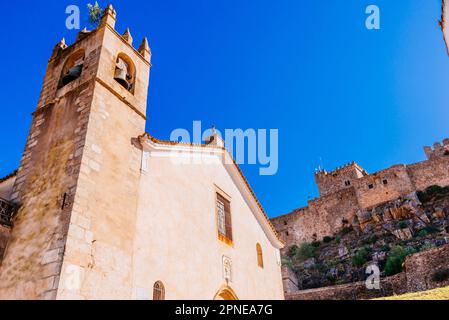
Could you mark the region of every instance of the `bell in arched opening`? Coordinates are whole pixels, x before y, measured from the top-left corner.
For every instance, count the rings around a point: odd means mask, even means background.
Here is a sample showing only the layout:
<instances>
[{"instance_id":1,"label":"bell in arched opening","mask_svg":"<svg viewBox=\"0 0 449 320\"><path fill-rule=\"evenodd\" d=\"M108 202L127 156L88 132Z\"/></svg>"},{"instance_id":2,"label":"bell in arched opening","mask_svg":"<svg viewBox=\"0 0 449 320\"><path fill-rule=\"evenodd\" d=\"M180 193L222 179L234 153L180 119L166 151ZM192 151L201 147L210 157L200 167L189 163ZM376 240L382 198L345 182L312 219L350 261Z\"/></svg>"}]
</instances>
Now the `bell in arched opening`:
<instances>
[{"instance_id":1,"label":"bell in arched opening","mask_svg":"<svg viewBox=\"0 0 449 320\"><path fill-rule=\"evenodd\" d=\"M83 69L84 61L84 53L79 53L74 56L67 61L66 65L63 70L63 73L61 81L62 86L64 86L80 77Z\"/></svg>"},{"instance_id":2,"label":"bell in arched opening","mask_svg":"<svg viewBox=\"0 0 449 320\"><path fill-rule=\"evenodd\" d=\"M132 77L129 72L129 66L121 57L117 58L117 62L115 72L114 79L125 88L130 91L132 87Z\"/></svg>"},{"instance_id":3,"label":"bell in arched opening","mask_svg":"<svg viewBox=\"0 0 449 320\"><path fill-rule=\"evenodd\" d=\"M63 76L62 81L63 85L65 85L71 82L80 77L82 70L83 65L76 65L68 70L67 73Z\"/></svg>"}]
</instances>

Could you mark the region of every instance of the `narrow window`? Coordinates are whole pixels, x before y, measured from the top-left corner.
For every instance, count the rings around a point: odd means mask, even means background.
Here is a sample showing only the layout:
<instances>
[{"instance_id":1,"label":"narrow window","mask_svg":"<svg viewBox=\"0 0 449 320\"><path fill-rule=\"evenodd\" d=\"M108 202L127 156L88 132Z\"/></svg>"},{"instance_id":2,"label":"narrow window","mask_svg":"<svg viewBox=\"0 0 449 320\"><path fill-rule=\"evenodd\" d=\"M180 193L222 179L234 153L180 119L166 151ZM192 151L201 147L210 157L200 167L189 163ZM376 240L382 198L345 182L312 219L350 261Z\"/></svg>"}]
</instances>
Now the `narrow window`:
<instances>
[{"instance_id":1,"label":"narrow window","mask_svg":"<svg viewBox=\"0 0 449 320\"><path fill-rule=\"evenodd\" d=\"M287 226L288 224L288 222L286 221L284 221L284 225Z\"/></svg>"},{"instance_id":2,"label":"narrow window","mask_svg":"<svg viewBox=\"0 0 449 320\"><path fill-rule=\"evenodd\" d=\"M345 182L345 186L350 186L351 184L352 183L348 180L346 181Z\"/></svg>"},{"instance_id":3,"label":"narrow window","mask_svg":"<svg viewBox=\"0 0 449 320\"><path fill-rule=\"evenodd\" d=\"M153 300L165 300L165 289L163 284L161 281L157 281L154 285L153 290Z\"/></svg>"},{"instance_id":4,"label":"narrow window","mask_svg":"<svg viewBox=\"0 0 449 320\"><path fill-rule=\"evenodd\" d=\"M261 269L262 268L264 267L263 258L263 254L261 245L258 242L256 246L257 256L258 265Z\"/></svg>"},{"instance_id":5,"label":"narrow window","mask_svg":"<svg viewBox=\"0 0 449 320\"><path fill-rule=\"evenodd\" d=\"M388 184L388 180L386 179L384 179L383 182L384 185L387 185Z\"/></svg>"},{"instance_id":6,"label":"narrow window","mask_svg":"<svg viewBox=\"0 0 449 320\"><path fill-rule=\"evenodd\" d=\"M374 185L373 184L369 184L368 187L369 189L373 189L374 187Z\"/></svg>"},{"instance_id":7,"label":"narrow window","mask_svg":"<svg viewBox=\"0 0 449 320\"><path fill-rule=\"evenodd\" d=\"M218 234L220 239L228 243L232 243L233 238L232 235L232 224L230 206L230 202L218 193L217 194L216 206L217 214Z\"/></svg>"}]
</instances>

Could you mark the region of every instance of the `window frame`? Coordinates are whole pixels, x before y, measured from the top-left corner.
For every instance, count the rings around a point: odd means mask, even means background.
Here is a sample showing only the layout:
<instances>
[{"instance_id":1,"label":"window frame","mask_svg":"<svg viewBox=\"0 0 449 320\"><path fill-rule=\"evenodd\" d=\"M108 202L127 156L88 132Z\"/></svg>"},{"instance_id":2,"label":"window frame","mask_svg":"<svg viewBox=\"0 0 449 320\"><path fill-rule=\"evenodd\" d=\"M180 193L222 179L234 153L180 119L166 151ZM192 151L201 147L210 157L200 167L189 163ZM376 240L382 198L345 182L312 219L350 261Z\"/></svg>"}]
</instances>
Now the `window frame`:
<instances>
[{"instance_id":1,"label":"window frame","mask_svg":"<svg viewBox=\"0 0 449 320\"><path fill-rule=\"evenodd\" d=\"M259 268L263 269L264 267L264 263L263 252L262 247L260 243L257 243L256 245L257 261Z\"/></svg>"},{"instance_id":2,"label":"window frame","mask_svg":"<svg viewBox=\"0 0 449 320\"><path fill-rule=\"evenodd\" d=\"M215 207L215 220L217 236L220 241L232 247L234 242L233 237L232 211L232 204L231 197L221 189L215 186L214 209ZM219 219L218 204L219 201L224 204L224 235L222 231L221 231ZM225 209L228 208L228 210Z\"/></svg>"}]
</instances>

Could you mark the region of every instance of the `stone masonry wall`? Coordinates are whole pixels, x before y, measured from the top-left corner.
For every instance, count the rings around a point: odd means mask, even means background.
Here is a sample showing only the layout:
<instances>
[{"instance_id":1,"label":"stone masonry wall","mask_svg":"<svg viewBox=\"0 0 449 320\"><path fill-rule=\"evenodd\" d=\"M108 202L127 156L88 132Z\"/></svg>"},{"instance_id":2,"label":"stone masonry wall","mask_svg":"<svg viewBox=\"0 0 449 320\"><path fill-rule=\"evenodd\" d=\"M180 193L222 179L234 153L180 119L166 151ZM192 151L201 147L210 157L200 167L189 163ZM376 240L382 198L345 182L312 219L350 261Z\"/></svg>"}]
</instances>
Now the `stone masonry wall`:
<instances>
[{"instance_id":1,"label":"stone masonry wall","mask_svg":"<svg viewBox=\"0 0 449 320\"><path fill-rule=\"evenodd\" d=\"M434 159L421 162L407 166L407 171L415 190L423 190L431 185L436 185L445 186L449 185L449 156L442 156L442 157Z\"/></svg>"},{"instance_id":2,"label":"stone masonry wall","mask_svg":"<svg viewBox=\"0 0 449 320\"><path fill-rule=\"evenodd\" d=\"M401 196L415 191L407 172L407 167L404 165L398 165L364 177L355 181L354 186L357 196L357 200L361 209L369 208L384 202L390 201L396 199Z\"/></svg>"},{"instance_id":3,"label":"stone masonry wall","mask_svg":"<svg viewBox=\"0 0 449 320\"><path fill-rule=\"evenodd\" d=\"M286 300L365 300L407 293L406 282L406 278L405 273L400 273L400 274L387 278L381 280L381 290L368 290L364 281L322 288L300 291L286 294Z\"/></svg>"},{"instance_id":4,"label":"stone masonry wall","mask_svg":"<svg viewBox=\"0 0 449 320\"><path fill-rule=\"evenodd\" d=\"M145 130L146 97L148 90L150 63L146 61L119 35L112 28L106 27L104 35L97 77L94 89L89 121L83 153L80 172L66 247L57 299L130 299L133 295L133 286L134 240L136 232L137 205L138 201L141 157L142 151L136 140ZM121 53L126 54L136 66L137 80L134 93L129 92L113 79L113 74L116 58Z\"/></svg>"},{"instance_id":5,"label":"stone masonry wall","mask_svg":"<svg viewBox=\"0 0 449 320\"><path fill-rule=\"evenodd\" d=\"M141 150L136 140L144 131L151 55L146 47L139 51L132 47L132 39L123 37L114 30L116 12L108 5L98 29L90 32L81 31L75 43L68 47L63 40L54 49L47 69L40 97L15 182L11 199L19 208L13 222L12 232L0 270L0 299L60 299L131 298L133 289L132 265L140 168ZM126 55L134 64L136 71L133 92L127 90L114 80L114 72L118 55ZM79 59L84 53L84 63L80 77L64 86L59 82L68 59Z\"/></svg>"},{"instance_id":6,"label":"stone masonry wall","mask_svg":"<svg viewBox=\"0 0 449 320\"><path fill-rule=\"evenodd\" d=\"M77 43L66 50L56 50L48 66L37 110L34 114L32 124L15 183L11 201L20 206L15 218L13 230L0 271L0 299L55 299L65 247L65 244L81 161L82 151L84 145L90 106L92 100L94 80L99 53L101 34L96 32L82 42L86 55L82 76L59 90L57 86L61 75L64 62L70 55L80 49L81 44Z\"/></svg>"},{"instance_id":7,"label":"stone masonry wall","mask_svg":"<svg viewBox=\"0 0 449 320\"><path fill-rule=\"evenodd\" d=\"M299 209L291 214L272 219L273 224L280 234L282 239L287 243L286 251L290 245L305 242L316 240L322 240L323 237L332 235L334 231L340 229L345 223L345 221L350 222L356 215L356 213L359 208L355 192L353 188L344 189L330 195L326 196L310 201L308 207Z\"/></svg>"},{"instance_id":8,"label":"stone masonry wall","mask_svg":"<svg viewBox=\"0 0 449 320\"><path fill-rule=\"evenodd\" d=\"M444 287L449 285L449 279L439 282L435 281L432 279L435 272L443 270L449 270L449 244L441 247L433 249L407 257L405 263L405 268L407 275L407 286L408 292L411 292L428 290L440 287Z\"/></svg>"}]
</instances>

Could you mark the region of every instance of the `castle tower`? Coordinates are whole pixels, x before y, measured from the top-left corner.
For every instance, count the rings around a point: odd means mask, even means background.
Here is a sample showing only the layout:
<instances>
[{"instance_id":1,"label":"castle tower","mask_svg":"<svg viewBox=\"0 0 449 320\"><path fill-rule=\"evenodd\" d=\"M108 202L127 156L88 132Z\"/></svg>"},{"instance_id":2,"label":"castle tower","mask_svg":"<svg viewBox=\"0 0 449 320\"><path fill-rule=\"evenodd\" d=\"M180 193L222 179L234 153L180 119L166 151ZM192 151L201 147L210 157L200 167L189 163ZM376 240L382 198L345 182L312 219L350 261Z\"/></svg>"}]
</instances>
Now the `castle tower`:
<instances>
[{"instance_id":1,"label":"castle tower","mask_svg":"<svg viewBox=\"0 0 449 320\"><path fill-rule=\"evenodd\" d=\"M369 174L361 167L357 163L353 162L329 172L323 170L316 173L315 176L316 183L318 187L320 196L324 196L342 189L348 188L353 186L353 182L358 179Z\"/></svg>"},{"instance_id":2,"label":"castle tower","mask_svg":"<svg viewBox=\"0 0 449 320\"><path fill-rule=\"evenodd\" d=\"M131 32L127 30L123 36L115 31L116 13L112 6L108 6L97 29L90 31L84 30L80 32L75 43L67 47L64 39L56 45L49 61L41 93L15 183L12 200L19 208L13 222L12 232L0 270L0 299L88 299L94 296L131 298L132 282L131 268L141 153L133 141L144 132L151 54L146 38L138 50L133 48ZM92 279L103 286L89 287Z\"/></svg>"},{"instance_id":3,"label":"castle tower","mask_svg":"<svg viewBox=\"0 0 449 320\"><path fill-rule=\"evenodd\" d=\"M442 157L446 157L449 156L449 139L444 139L442 144L439 142L434 143L433 147L427 146L424 147L424 151L428 160L433 160L438 159Z\"/></svg>"}]
</instances>

